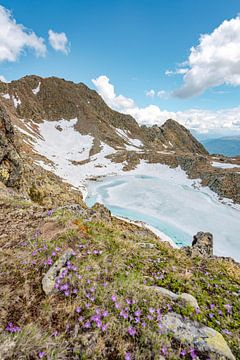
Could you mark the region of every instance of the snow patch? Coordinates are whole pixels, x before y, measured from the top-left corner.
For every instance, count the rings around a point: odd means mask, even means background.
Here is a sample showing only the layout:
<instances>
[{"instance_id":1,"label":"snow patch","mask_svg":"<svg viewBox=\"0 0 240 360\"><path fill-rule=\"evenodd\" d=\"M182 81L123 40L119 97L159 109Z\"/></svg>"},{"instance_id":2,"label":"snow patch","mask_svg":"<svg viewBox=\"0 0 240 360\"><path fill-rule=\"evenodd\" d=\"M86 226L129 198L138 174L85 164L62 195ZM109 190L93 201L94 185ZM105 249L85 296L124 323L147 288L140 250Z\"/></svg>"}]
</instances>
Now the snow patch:
<instances>
[{"instance_id":1,"label":"snow patch","mask_svg":"<svg viewBox=\"0 0 240 360\"><path fill-rule=\"evenodd\" d=\"M8 100L10 99L10 95L7 93L5 94L1 94L2 97Z\"/></svg>"},{"instance_id":2,"label":"snow patch","mask_svg":"<svg viewBox=\"0 0 240 360\"><path fill-rule=\"evenodd\" d=\"M139 148L143 148L144 144L138 139L132 138L129 136L128 132L122 129L118 128L116 128L116 132L127 144L125 145L126 149L126 150L137 151L138 151Z\"/></svg>"},{"instance_id":3,"label":"snow patch","mask_svg":"<svg viewBox=\"0 0 240 360\"><path fill-rule=\"evenodd\" d=\"M229 163L225 163L213 161L212 164L213 167L225 169L240 168L240 165Z\"/></svg>"},{"instance_id":4,"label":"snow patch","mask_svg":"<svg viewBox=\"0 0 240 360\"><path fill-rule=\"evenodd\" d=\"M16 95L17 96L12 95L12 100L14 104L15 109L16 108L20 105L21 105L21 101L19 97Z\"/></svg>"},{"instance_id":5,"label":"snow patch","mask_svg":"<svg viewBox=\"0 0 240 360\"><path fill-rule=\"evenodd\" d=\"M41 83L40 81L35 89L32 89L33 94L36 95L39 93L41 85Z\"/></svg>"}]
</instances>

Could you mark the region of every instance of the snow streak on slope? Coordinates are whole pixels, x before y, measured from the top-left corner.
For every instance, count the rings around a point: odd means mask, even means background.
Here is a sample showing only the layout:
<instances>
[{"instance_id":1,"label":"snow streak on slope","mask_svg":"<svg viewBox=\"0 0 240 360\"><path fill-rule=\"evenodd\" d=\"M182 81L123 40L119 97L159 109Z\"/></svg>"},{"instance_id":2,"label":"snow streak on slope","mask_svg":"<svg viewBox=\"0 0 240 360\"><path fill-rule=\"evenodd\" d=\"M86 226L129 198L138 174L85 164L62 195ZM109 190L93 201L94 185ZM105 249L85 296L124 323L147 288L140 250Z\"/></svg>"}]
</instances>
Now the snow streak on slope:
<instances>
[{"instance_id":1,"label":"snow streak on slope","mask_svg":"<svg viewBox=\"0 0 240 360\"><path fill-rule=\"evenodd\" d=\"M229 163L225 163L217 162L213 161L212 164L213 167L221 168L223 169L227 169L240 168L240 165Z\"/></svg>"},{"instance_id":2,"label":"snow streak on slope","mask_svg":"<svg viewBox=\"0 0 240 360\"><path fill-rule=\"evenodd\" d=\"M178 245L189 245L192 240L192 236L199 231L208 231L214 234L214 254L224 256L230 256L240 261L240 244L239 240L240 224L240 206L234 206L225 200L225 203L221 202L216 194L206 187L202 187L199 180L192 180L187 177L185 172L179 168L172 169L165 165L157 164L147 164L143 162L134 170L116 177L108 177L98 182L90 182L88 187L89 193L86 204L91 205L96 201L102 203L110 209L114 215L127 217L133 220L143 221L169 236Z\"/></svg>"}]
</instances>

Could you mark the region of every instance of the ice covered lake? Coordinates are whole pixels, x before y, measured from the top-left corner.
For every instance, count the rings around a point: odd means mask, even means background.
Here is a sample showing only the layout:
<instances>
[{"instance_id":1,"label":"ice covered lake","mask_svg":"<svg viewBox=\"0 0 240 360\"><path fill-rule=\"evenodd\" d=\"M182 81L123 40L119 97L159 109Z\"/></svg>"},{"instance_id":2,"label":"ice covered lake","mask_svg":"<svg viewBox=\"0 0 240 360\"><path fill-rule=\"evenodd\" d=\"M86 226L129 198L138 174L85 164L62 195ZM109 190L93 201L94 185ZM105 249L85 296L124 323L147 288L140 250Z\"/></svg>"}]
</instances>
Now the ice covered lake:
<instances>
[{"instance_id":1,"label":"ice covered lake","mask_svg":"<svg viewBox=\"0 0 240 360\"><path fill-rule=\"evenodd\" d=\"M212 233L214 237L214 251L215 255L230 256L240 262L240 207L231 205L228 201L220 201L217 195L208 188L200 186L199 180L194 180L188 179L183 171L179 168L175 169L171 169L167 166L158 164L149 164L141 163L139 167L133 171L123 173L117 176L109 176L97 181L89 181L87 185L88 189L88 195L86 199L87 206L92 206L95 202L99 202L105 205L114 215L129 218L127 219L142 221L171 238L177 246L191 244L192 236L199 231L207 231Z\"/></svg>"}]
</instances>

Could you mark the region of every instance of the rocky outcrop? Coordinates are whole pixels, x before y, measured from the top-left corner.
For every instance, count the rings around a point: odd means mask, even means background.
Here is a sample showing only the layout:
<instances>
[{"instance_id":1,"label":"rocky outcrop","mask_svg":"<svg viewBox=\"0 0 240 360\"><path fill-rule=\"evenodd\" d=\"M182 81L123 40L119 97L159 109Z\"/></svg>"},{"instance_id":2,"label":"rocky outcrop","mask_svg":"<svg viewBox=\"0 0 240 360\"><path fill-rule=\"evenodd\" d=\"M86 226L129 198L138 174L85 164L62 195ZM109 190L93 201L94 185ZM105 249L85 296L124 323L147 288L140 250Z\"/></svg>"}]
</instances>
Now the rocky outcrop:
<instances>
[{"instance_id":1,"label":"rocky outcrop","mask_svg":"<svg viewBox=\"0 0 240 360\"><path fill-rule=\"evenodd\" d=\"M52 265L48 271L44 276L42 280L42 286L43 290L46 295L51 295L54 291L56 282L61 273L61 271L66 264L68 260L72 257L73 251L72 249L67 249L59 259Z\"/></svg>"},{"instance_id":2,"label":"rocky outcrop","mask_svg":"<svg viewBox=\"0 0 240 360\"><path fill-rule=\"evenodd\" d=\"M167 298L173 301L176 301L185 306L190 306L196 308L194 309L198 309L199 307L198 303L195 297L190 294L186 293L179 294L175 294L175 293L165 288L156 286L153 286L149 288L154 291L164 298Z\"/></svg>"},{"instance_id":3,"label":"rocky outcrop","mask_svg":"<svg viewBox=\"0 0 240 360\"><path fill-rule=\"evenodd\" d=\"M207 155L208 153L202 144L197 141L187 129L176 121L169 118L163 125L159 127L160 126L155 125L151 128L143 127L148 135L149 140L155 143L159 142L162 143L164 148L170 150L175 150L173 151L179 150L188 153Z\"/></svg>"},{"instance_id":4,"label":"rocky outcrop","mask_svg":"<svg viewBox=\"0 0 240 360\"><path fill-rule=\"evenodd\" d=\"M212 257L213 255L213 236L211 233L205 232L199 232L193 237L192 246L190 247L184 247L183 249L187 254L188 255L193 257L197 256L208 257Z\"/></svg>"},{"instance_id":5,"label":"rocky outcrop","mask_svg":"<svg viewBox=\"0 0 240 360\"><path fill-rule=\"evenodd\" d=\"M204 356L209 356L212 360L223 359L234 360L235 358L228 346L222 335L218 332L211 328L201 325L197 322L184 319L182 316L175 313L169 313L164 315L162 319L163 332L167 334L171 333L174 339L178 341L182 344L188 345L195 349L197 354L195 355Z\"/></svg>"},{"instance_id":6,"label":"rocky outcrop","mask_svg":"<svg viewBox=\"0 0 240 360\"><path fill-rule=\"evenodd\" d=\"M6 111L3 107L0 107L0 179L5 185L15 187L13 186L18 186L20 180L22 167L20 157L17 151L15 143L13 126L12 125L9 117Z\"/></svg>"}]
</instances>

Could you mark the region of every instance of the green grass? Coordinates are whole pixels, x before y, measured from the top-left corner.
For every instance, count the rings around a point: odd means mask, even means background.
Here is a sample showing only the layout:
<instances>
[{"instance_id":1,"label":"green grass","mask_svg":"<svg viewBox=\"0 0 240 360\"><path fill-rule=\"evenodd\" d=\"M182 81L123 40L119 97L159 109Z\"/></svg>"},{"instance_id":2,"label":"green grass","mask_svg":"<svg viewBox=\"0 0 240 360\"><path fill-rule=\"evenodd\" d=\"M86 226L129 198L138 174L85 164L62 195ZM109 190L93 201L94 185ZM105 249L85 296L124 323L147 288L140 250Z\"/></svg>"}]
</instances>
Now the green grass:
<instances>
[{"instance_id":1,"label":"green grass","mask_svg":"<svg viewBox=\"0 0 240 360\"><path fill-rule=\"evenodd\" d=\"M116 219L111 222L89 221L67 210L60 210L44 220L63 227L61 233L50 239L41 235L41 226L39 236L34 236L23 249L20 245L7 255L1 267L3 278L1 306L0 314L3 339L13 339L15 345L11 351L9 359L37 359L39 352L44 352L44 359L125 359L127 353L131 354L131 359L160 359L166 347L167 359L179 359L181 350L190 350L183 344L178 344L169 336L162 334L157 317L157 311L162 315L172 310L213 328L222 333L236 357L240 359L239 344L240 306L238 294L240 282L240 271L238 266L231 262L223 260L190 259L183 252L172 248L166 243L161 243L154 236L137 235L131 226L123 229ZM69 264L70 269L60 285L68 284L67 294L62 289L51 296L45 296L41 287L41 279L50 266L50 259L54 262L69 246L76 252ZM201 310L198 314L192 307L184 307L160 297L149 288L153 285L162 286L177 293L188 292L197 298ZM10 321L22 329L14 334L7 334L4 330ZM155 244L155 249L147 249L140 246L143 241ZM101 324L91 318L99 312L109 312L100 318ZM231 312L227 311L226 304L231 304ZM137 335L128 334L132 327ZM140 312L140 321L137 320L136 311ZM184 359L191 359L189 353Z\"/></svg>"}]
</instances>

